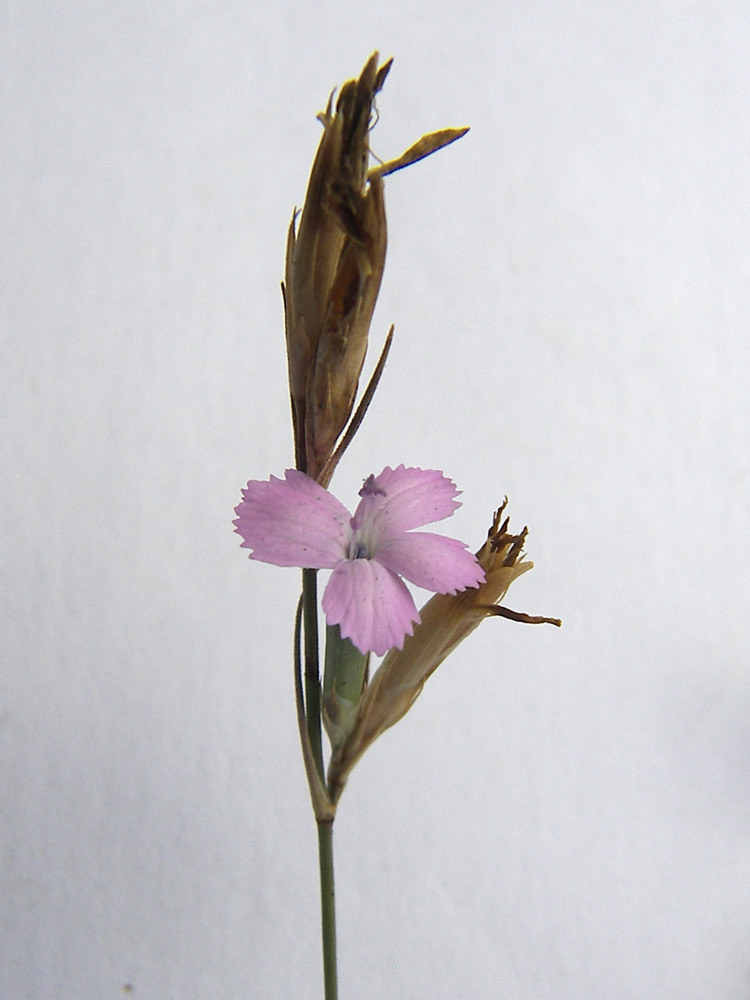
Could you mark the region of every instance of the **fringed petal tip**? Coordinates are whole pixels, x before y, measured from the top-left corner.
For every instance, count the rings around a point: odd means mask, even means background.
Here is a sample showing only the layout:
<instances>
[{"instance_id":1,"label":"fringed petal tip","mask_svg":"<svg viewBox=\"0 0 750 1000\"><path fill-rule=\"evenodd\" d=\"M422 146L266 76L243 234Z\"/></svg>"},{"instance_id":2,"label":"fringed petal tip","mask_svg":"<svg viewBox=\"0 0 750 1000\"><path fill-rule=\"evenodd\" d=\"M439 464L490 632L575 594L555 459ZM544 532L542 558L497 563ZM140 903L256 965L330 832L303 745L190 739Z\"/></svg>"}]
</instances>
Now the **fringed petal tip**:
<instances>
[{"instance_id":1,"label":"fringed petal tip","mask_svg":"<svg viewBox=\"0 0 750 1000\"><path fill-rule=\"evenodd\" d=\"M460 504L455 498L460 492L453 481L437 470L426 470L414 467L407 467L402 464L395 468L387 467L374 479L373 486L380 495L378 499L378 527L385 537L392 537L420 526L444 519L453 514Z\"/></svg>"},{"instance_id":2,"label":"fringed petal tip","mask_svg":"<svg viewBox=\"0 0 750 1000\"><path fill-rule=\"evenodd\" d=\"M418 586L439 593L453 594L466 588L479 586L485 579L485 573L475 557L463 542L444 536L426 532L414 532L401 535L389 541L377 550L375 558L394 572Z\"/></svg>"},{"instance_id":3,"label":"fringed petal tip","mask_svg":"<svg viewBox=\"0 0 750 1000\"><path fill-rule=\"evenodd\" d=\"M244 539L241 547L252 548L251 558L285 567L332 568L344 557L349 514L342 504L305 474L294 470L287 470L285 481L273 476L267 481L250 481L242 492L243 500L236 508L235 531Z\"/></svg>"},{"instance_id":4,"label":"fringed petal tip","mask_svg":"<svg viewBox=\"0 0 750 1000\"><path fill-rule=\"evenodd\" d=\"M406 635L412 635L414 624L419 623L419 613L407 588L399 577L374 560L358 559L341 563L334 569L323 596L322 605L328 624L338 624L343 637L348 638L362 653L371 652L381 656L392 647L401 648Z\"/></svg>"}]
</instances>

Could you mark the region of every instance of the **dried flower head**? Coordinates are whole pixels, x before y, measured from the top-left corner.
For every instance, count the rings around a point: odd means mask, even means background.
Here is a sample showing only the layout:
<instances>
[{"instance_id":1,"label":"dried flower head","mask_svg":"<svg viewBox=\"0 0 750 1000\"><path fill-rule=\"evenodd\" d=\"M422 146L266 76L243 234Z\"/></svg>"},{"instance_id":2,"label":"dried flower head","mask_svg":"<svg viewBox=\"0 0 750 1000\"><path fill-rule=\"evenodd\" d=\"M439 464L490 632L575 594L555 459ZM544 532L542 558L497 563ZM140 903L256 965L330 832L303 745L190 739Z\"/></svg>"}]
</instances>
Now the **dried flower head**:
<instances>
[{"instance_id":1,"label":"dried flower head","mask_svg":"<svg viewBox=\"0 0 750 1000\"><path fill-rule=\"evenodd\" d=\"M369 59L358 79L344 83L333 111L333 94L319 119L324 129L311 172L298 230L294 213L288 232L284 293L287 351L297 467L327 487L333 471L331 460L338 440L351 415L368 344L368 334L384 268L387 237L382 177L423 157L462 136L467 129L449 129L424 136L398 159L369 168L369 138L375 95L381 90L391 65L391 59L379 67L377 51Z\"/></svg>"},{"instance_id":2,"label":"dried flower head","mask_svg":"<svg viewBox=\"0 0 750 1000\"><path fill-rule=\"evenodd\" d=\"M358 79L344 84L332 113L332 98L319 118L325 128L313 165L297 234L294 216L288 234L285 291L287 351L298 466L317 478L351 412L366 351L369 327L384 267L386 244L386 230L382 183L379 178L367 181L369 151L368 138L374 95L380 90L390 67L390 60L378 69L376 52L368 61Z\"/></svg>"},{"instance_id":3,"label":"dried flower head","mask_svg":"<svg viewBox=\"0 0 750 1000\"><path fill-rule=\"evenodd\" d=\"M329 783L335 799L340 795L349 773L359 758L379 735L402 718L420 694L426 680L451 652L488 616L497 615L523 622L561 624L560 620L515 612L498 605L514 579L532 568L533 563L524 559L522 549L527 533L526 527L518 536L510 534L504 512L507 499L496 513L486 541L476 554L478 562L485 574L485 581L478 586L453 595L436 594L421 608L419 624L400 650L392 649L385 657L365 691L359 704L357 720L347 738L333 755L329 770Z\"/></svg>"}]
</instances>

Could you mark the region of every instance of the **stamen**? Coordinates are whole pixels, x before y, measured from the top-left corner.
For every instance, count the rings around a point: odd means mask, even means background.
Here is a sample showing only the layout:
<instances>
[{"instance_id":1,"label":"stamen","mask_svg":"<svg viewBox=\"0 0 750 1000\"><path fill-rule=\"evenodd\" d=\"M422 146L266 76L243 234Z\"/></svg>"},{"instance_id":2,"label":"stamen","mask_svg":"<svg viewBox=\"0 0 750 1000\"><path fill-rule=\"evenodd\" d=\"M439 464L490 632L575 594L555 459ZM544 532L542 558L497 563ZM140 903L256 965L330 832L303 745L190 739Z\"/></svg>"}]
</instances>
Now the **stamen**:
<instances>
[{"instance_id":1,"label":"stamen","mask_svg":"<svg viewBox=\"0 0 750 1000\"><path fill-rule=\"evenodd\" d=\"M375 485L375 478L374 474L370 474L364 482L363 486L358 495L361 497L387 496L386 490L380 486Z\"/></svg>"}]
</instances>

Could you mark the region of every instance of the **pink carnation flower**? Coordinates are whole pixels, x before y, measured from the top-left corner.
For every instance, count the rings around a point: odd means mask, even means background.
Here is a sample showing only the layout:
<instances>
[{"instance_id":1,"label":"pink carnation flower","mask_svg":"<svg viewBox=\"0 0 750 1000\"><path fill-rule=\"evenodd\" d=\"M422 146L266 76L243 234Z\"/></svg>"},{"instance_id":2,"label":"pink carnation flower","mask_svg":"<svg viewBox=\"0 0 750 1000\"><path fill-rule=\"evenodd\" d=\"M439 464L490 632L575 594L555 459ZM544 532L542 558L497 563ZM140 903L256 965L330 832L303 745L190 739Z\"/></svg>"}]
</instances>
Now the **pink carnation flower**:
<instances>
[{"instance_id":1,"label":"pink carnation flower","mask_svg":"<svg viewBox=\"0 0 750 1000\"><path fill-rule=\"evenodd\" d=\"M486 576L472 553L459 541L432 533L410 530L450 516L458 506L456 485L438 471L401 467L386 467L379 476L369 475L358 495L362 498L353 516L330 493L300 470L286 470L285 481L272 476L269 481L250 481L242 492L243 500L237 507L236 532L242 536L242 546L251 549L250 558L281 566L333 570L321 602L328 623L339 625L342 636L349 638L360 651L381 655L394 646L400 649L421 617L402 577L427 590L449 594L482 584Z\"/></svg>"}]
</instances>

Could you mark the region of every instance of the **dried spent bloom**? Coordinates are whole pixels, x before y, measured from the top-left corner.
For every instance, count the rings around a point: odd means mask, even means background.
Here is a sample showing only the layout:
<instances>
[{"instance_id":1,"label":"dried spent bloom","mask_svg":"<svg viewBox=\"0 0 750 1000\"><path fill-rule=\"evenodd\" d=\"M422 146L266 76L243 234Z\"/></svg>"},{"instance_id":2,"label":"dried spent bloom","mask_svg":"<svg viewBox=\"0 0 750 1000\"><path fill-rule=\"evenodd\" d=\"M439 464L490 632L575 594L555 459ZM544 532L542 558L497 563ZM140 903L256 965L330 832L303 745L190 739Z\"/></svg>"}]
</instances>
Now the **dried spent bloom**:
<instances>
[{"instance_id":1,"label":"dried spent bloom","mask_svg":"<svg viewBox=\"0 0 750 1000\"><path fill-rule=\"evenodd\" d=\"M358 79L343 84L334 111L332 94L325 111L318 116L324 129L311 172L298 230L295 211L288 232L284 291L287 354L297 467L327 487L333 470L328 464L352 410L367 349L369 329L383 273L387 243L383 177L431 153L463 135L467 129L448 129L425 135L398 159L369 168L369 137L375 96L383 85L391 65L391 59L378 68L378 52L369 58Z\"/></svg>"},{"instance_id":2,"label":"dried spent bloom","mask_svg":"<svg viewBox=\"0 0 750 1000\"><path fill-rule=\"evenodd\" d=\"M496 513L486 541L477 553L477 559L485 574L485 580L477 587L452 596L436 593L420 611L421 621L401 649L389 651L366 688L358 707L357 720L344 742L333 755L329 770L329 783L337 799L341 792L351 769L376 738L403 717L419 695L427 679L451 652L488 616L497 615L523 622L561 624L558 619L524 615L498 606L513 580L533 567L533 563L522 558L527 528L519 536L508 533L508 518L502 519L507 500Z\"/></svg>"},{"instance_id":3,"label":"dried spent bloom","mask_svg":"<svg viewBox=\"0 0 750 1000\"><path fill-rule=\"evenodd\" d=\"M377 52L368 61L359 78L343 85L333 114L330 99L326 111L319 116L324 129L311 174L297 234L294 216L288 234L285 284L286 328L288 361L298 466L317 478L351 412L367 347L368 331L383 272L386 248L386 229L382 181L366 182L369 153L368 136L374 96L381 88L390 67L390 60L379 69Z\"/></svg>"},{"instance_id":4,"label":"dried spent bloom","mask_svg":"<svg viewBox=\"0 0 750 1000\"><path fill-rule=\"evenodd\" d=\"M374 652L379 656L394 647L400 648L421 617L402 577L423 588L445 594L480 585L486 576L473 554L460 541L440 535L410 530L450 516L458 506L456 485L439 471L387 466L379 476L369 476L359 494L361 499L354 515L313 479L298 470L286 470L285 480L250 481L237 508L236 531L243 538L242 547L251 548L251 558L281 566L333 570L321 602L328 624L339 626L342 637L347 638L363 653Z\"/></svg>"}]
</instances>

